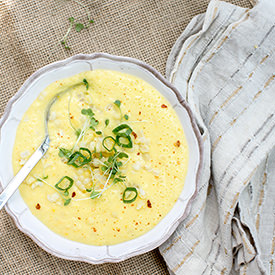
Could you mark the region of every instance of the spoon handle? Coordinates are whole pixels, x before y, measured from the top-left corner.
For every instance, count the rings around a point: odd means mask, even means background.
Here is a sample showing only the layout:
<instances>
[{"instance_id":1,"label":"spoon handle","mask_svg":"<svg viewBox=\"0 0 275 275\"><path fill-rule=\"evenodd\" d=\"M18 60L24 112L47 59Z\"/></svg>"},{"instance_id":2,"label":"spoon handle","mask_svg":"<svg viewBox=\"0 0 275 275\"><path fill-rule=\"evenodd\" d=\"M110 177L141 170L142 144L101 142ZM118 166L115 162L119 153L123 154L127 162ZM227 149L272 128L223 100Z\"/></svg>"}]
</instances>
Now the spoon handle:
<instances>
[{"instance_id":1,"label":"spoon handle","mask_svg":"<svg viewBox=\"0 0 275 275\"><path fill-rule=\"evenodd\" d=\"M19 187L20 185L25 179L35 166L38 162L43 156L45 154L49 147L49 137L47 136L43 142L37 150L35 151L24 165L11 181L9 182L7 186L4 190L0 195L0 211L6 203Z\"/></svg>"}]
</instances>

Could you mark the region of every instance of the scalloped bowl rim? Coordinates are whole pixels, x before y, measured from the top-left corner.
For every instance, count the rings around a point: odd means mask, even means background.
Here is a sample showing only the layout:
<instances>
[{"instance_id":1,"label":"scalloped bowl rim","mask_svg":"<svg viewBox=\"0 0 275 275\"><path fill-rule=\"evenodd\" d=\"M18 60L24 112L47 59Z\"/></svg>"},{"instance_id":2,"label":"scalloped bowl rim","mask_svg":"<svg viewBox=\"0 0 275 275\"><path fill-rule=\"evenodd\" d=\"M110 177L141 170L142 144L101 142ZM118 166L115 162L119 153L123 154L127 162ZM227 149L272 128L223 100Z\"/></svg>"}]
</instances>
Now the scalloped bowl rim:
<instances>
[{"instance_id":1,"label":"scalloped bowl rim","mask_svg":"<svg viewBox=\"0 0 275 275\"><path fill-rule=\"evenodd\" d=\"M6 211L13 219L17 227L28 236L43 249L51 254L64 259L80 261L96 264L100 264L108 262L118 262L149 251L159 246L170 237L181 221L189 214L191 205L197 193L197 184L201 173L202 165L202 142L200 133L194 117L189 107L175 87L170 84L165 78L152 67L141 61L133 58L117 56L104 53L96 53L92 54L79 54L66 59L52 63L41 68L32 74L24 83L19 90L10 100L0 121L0 162L3 162L3 153L6 149L4 145L7 138L7 132L6 128L11 124L13 119L19 123L20 119L12 117L14 110L19 108L17 103L26 95L30 93L34 85L38 83L44 76L49 75L55 71L66 72L66 65L68 71L72 75L76 74L80 67L72 68L78 61L80 66L88 66L92 69L100 64L99 67L106 63L122 71L126 69L125 73L130 73L136 70L146 77L148 76L147 82L157 84L164 92L164 96L172 104L176 99L176 103L173 107L178 109L177 114L180 111L187 121L184 122L190 130L190 139L193 135L194 149L197 155L189 150L189 156L192 152L194 156L194 165L192 173L188 182L188 192L185 191L185 185L179 199L170 211L153 229L137 238L117 245L101 246L91 246L69 240L64 238L53 232L33 216L21 197L18 190L5 206ZM53 248L50 238L43 239L36 230L36 226L43 229L45 233L59 241L58 248ZM7 170L0 169L0 189L7 185L8 179L4 177ZM25 205L25 209L20 213L16 213L16 204L20 204ZM172 212L179 211L176 209L180 209L179 213L174 213L172 222L165 220ZM30 228L29 223L33 223L35 228ZM34 97L31 102L32 103L36 97ZM25 113L21 111L21 116ZM107 65L106 70L110 67ZM184 129L186 125L182 125ZM92 253L87 255L84 253ZM8 168L10 169L11 163ZM101 249L104 248L105 252Z\"/></svg>"}]
</instances>

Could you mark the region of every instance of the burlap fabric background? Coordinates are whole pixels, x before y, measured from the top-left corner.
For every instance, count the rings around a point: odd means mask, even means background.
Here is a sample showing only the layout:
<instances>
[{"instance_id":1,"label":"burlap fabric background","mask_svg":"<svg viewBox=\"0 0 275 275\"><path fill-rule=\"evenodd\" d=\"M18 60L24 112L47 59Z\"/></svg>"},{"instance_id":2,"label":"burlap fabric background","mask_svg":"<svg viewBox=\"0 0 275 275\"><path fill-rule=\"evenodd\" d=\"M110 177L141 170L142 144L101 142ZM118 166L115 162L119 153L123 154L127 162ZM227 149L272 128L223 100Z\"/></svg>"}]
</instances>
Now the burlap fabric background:
<instances>
[{"instance_id":1,"label":"burlap fabric background","mask_svg":"<svg viewBox=\"0 0 275 275\"><path fill-rule=\"evenodd\" d=\"M128 56L140 59L153 66L163 74L167 58L172 46L193 16L206 10L208 0L150 0L125 0L121 1L109 0L83 1L89 8L95 22L89 30L84 30L80 33L72 32L69 41L71 47L70 51L65 50L59 42L66 31L69 23L68 18L73 16L80 21L86 18L84 9L70 0L49 0L45 1L25 0L0 0L0 116L2 115L7 102L16 92L23 83L34 71L47 64L80 53L106 52L111 54ZM3 209L0 213L0 274L124 274L167 274L166 266L157 250L148 253L117 264L92 265L83 263L62 260L45 252L26 236L17 229L9 216ZM233 0L232 3L245 7L251 7L249 0Z\"/></svg>"}]
</instances>

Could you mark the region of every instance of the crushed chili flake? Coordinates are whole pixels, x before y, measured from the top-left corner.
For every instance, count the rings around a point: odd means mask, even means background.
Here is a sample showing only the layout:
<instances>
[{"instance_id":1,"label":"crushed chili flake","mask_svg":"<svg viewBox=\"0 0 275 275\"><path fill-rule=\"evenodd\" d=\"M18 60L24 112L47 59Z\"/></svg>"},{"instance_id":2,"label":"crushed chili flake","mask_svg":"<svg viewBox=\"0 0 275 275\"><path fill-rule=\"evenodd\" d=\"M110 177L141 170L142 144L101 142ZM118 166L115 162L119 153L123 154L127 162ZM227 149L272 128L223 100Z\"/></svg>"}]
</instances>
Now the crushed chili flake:
<instances>
[{"instance_id":1,"label":"crushed chili flake","mask_svg":"<svg viewBox=\"0 0 275 275\"><path fill-rule=\"evenodd\" d=\"M92 230L95 232L97 232L96 228L92 227Z\"/></svg>"},{"instance_id":2,"label":"crushed chili flake","mask_svg":"<svg viewBox=\"0 0 275 275\"><path fill-rule=\"evenodd\" d=\"M75 197L76 196L76 192L73 192L72 195L72 197Z\"/></svg>"},{"instance_id":3,"label":"crushed chili flake","mask_svg":"<svg viewBox=\"0 0 275 275\"><path fill-rule=\"evenodd\" d=\"M162 103L161 108L167 108L167 105L163 104Z\"/></svg>"},{"instance_id":4,"label":"crushed chili flake","mask_svg":"<svg viewBox=\"0 0 275 275\"><path fill-rule=\"evenodd\" d=\"M36 206L35 206L38 211L41 207L39 203L38 202Z\"/></svg>"},{"instance_id":5,"label":"crushed chili flake","mask_svg":"<svg viewBox=\"0 0 275 275\"><path fill-rule=\"evenodd\" d=\"M75 116L70 116L70 119L73 119L74 117Z\"/></svg>"},{"instance_id":6,"label":"crushed chili flake","mask_svg":"<svg viewBox=\"0 0 275 275\"><path fill-rule=\"evenodd\" d=\"M137 138L137 135L133 130L132 133L135 139Z\"/></svg>"},{"instance_id":7,"label":"crushed chili flake","mask_svg":"<svg viewBox=\"0 0 275 275\"><path fill-rule=\"evenodd\" d=\"M137 155L140 155L140 152L138 152Z\"/></svg>"},{"instance_id":8,"label":"crushed chili flake","mask_svg":"<svg viewBox=\"0 0 275 275\"><path fill-rule=\"evenodd\" d=\"M78 220L81 220L81 217L78 217Z\"/></svg>"},{"instance_id":9,"label":"crushed chili flake","mask_svg":"<svg viewBox=\"0 0 275 275\"><path fill-rule=\"evenodd\" d=\"M141 112L139 110L139 115L141 115Z\"/></svg>"},{"instance_id":10,"label":"crushed chili flake","mask_svg":"<svg viewBox=\"0 0 275 275\"><path fill-rule=\"evenodd\" d=\"M150 208L152 208L152 205L150 201L151 200L147 200L147 206Z\"/></svg>"},{"instance_id":11,"label":"crushed chili flake","mask_svg":"<svg viewBox=\"0 0 275 275\"><path fill-rule=\"evenodd\" d=\"M180 147L180 143L181 144L179 140L177 140L174 144L175 147Z\"/></svg>"}]
</instances>

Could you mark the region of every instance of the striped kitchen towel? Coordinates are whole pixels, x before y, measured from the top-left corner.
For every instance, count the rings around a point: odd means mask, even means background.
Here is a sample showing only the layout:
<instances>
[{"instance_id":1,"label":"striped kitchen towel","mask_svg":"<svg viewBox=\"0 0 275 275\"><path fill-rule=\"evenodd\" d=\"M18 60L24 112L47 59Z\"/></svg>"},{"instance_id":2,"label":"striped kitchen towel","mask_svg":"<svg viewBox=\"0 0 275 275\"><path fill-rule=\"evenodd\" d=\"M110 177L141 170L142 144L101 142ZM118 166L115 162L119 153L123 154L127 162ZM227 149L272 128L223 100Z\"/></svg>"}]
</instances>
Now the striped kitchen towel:
<instances>
[{"instance_id":1,"label":"striped kitchen towel","mask_svg":"<svg viewBox=\"0 0 275 275\"><path fill-rule=\"evenodd\" d=\"M275 274L274 259L275 235L275 126L275 0L262 0L251 10L238 7L227 3L214 0L210 2L206 13L195 17L187 27L174 46L167 62L167 77L183 95L195 114L201 133L204 144L204 156L203 169L197 189L197 194L188 216L180 225L169 240L159 248L171 273L192 275L207 274Z\"/></svg>"}]
</instances>

